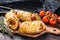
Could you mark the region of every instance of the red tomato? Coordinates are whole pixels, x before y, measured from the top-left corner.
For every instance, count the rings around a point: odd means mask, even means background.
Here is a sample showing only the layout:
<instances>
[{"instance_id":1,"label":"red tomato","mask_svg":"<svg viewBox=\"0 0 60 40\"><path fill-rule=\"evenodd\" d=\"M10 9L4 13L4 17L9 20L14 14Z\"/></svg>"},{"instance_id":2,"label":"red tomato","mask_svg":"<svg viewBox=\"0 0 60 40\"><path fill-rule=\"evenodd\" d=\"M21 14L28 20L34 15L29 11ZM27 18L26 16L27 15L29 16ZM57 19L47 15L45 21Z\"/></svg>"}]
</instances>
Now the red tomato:
<instances>
[{"instance_id":1,"label":"red tomato","mask_svg":"<svg viewBox=\"0 0 60 40\"><path fill-rule=\"evenodd\" d=\"M42 20L44 21L42 22L48 23L48 21L49 21L47 16L44 16Z\"/></svg>"},{"instance_id":2,"label":"red tomato","mask_svg":"<svg viewBox=\"0 0 60 40\"><path fill-rule=\"evenodd\" d=\"M53 18L52 17L49 21L49 22L51 25L55 25L56 24L56 20Z\"/></svg>"},{"instance_id":3,"label":"red tomato","mask_svg":"<svg viewBox=\"0 0 60 40\"><path fill-rule=\"evenodd\" d=\"M57 19L58 17L58 15L56 14L52 14L52 16L50 17Z\"/></svg>"},{"instance_id":4,"label":"red tomato","mask_svg":"<svg viewBox=\"0 0 60 40\"><path fill-rule=\"evenodd\" d=\"M60 15L57 20L58 23L60 23Z\"/></svg>"},{"instance_id":5,"label":"red tomato","mask_svg":"<svg viewBox=\"0 0 60 40\"><path fill-rule=\"evenodd\" d=\"M39 14L42 18L43 17L45 13L44 9L43 11L40 11Z\"/></svg>"},{"instance_id":6,"label":"red tomato","mask_svg":"<svg viewBox=\"0 0 60 40\"><path fill-rule=\"evenodd\" d=\"M51 16L52 14L52 12L50 11L48 11L44 14L47 16Z\"/></svg>"}]
</instances>

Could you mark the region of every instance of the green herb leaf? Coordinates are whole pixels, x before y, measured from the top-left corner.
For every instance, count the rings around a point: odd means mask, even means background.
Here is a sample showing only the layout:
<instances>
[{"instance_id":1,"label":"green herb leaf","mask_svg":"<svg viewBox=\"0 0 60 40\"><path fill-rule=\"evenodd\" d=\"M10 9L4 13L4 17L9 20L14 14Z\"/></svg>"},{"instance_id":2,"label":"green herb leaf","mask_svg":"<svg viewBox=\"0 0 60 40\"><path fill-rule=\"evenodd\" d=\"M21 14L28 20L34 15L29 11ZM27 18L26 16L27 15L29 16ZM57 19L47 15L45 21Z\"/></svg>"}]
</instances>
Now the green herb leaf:
<instances>
[{"instance_id":1,"label":"green herb leaf","mask_svg":"<svg viewBox=\"0 0 60 40\"><path fill-rule=\"evenodd\" d=\"M0 21L0 28L2 29L2 33L5 33L5 31L8 35L13 37L13 35L11 31L11 29L10 31L7 27L3 26L5 25L3 20L1 18Z\"/></svg>"}]
</instances>

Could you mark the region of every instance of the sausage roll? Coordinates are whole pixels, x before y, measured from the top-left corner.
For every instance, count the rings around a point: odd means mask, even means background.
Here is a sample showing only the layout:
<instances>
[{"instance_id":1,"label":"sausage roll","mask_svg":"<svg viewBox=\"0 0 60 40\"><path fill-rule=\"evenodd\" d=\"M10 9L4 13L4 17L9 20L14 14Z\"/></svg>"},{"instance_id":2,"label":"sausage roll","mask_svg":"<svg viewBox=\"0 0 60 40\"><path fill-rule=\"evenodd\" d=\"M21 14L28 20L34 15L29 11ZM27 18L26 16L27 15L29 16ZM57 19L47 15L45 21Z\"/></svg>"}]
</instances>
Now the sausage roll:
<instances>
[{"instance_id":1,"label":"sausage roll","mask_svg":"<svg viewBox=\"0 0 60 40\"><path fill-rule=\"evenodd\" d=\"M29 21L40 20L40 18L38 14L36 13L29 12L20 10L20 11L17 12L17 16L19 20L25 21Z\"/></svg>"},{"instance_id":2,"label":"sausage roll","mask_svg":"<svg viewBox=\"0 0 60 40\"><path fill-rule=\"evenodd\" d=\"M42 23L44 22L38 21L26 21L22 23L21 23L18 31L20 32L18 33L26 33L30 34L33 33L31 34L39 33L45 30L46 28L45 29L46 26Z\"/></svg>"},{"instance_id":3,"label":"sausage roll","mask_svg":"<svg viewBox=\"0 0 60 40\"><path fill-rule=\"evenodd\" d=\"M16 30L18 28L18 24L19 20L16 15L14 11L12 9L11 11L6 13L4 20L4 23L10 27L11 29Z\"/></svg>"}]
</instances>

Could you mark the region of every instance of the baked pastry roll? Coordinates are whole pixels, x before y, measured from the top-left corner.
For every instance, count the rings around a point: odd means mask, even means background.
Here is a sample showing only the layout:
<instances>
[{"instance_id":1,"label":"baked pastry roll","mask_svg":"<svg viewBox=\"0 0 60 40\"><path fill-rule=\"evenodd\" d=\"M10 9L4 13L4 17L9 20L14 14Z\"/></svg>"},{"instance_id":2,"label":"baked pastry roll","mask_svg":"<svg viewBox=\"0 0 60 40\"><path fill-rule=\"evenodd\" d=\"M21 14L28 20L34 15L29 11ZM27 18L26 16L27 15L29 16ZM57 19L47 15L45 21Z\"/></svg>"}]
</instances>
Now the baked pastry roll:
<instances>
[{"instance_id":1,"label":"baked pastry roll","mask_svg":"<svg viewBox=\"0 0 60 40\"><path fill-rule=\"evenodd\" d=\"M12 29L15 30L18 28L18 24L19 20L16 15L14 11L12 9L11 11L6 13L4 20L4 23Z\"/></svg>"},{"instance_id":2,"label":"baked pastry roll","mask_svg":"<svg viewBox=\"0 0 60 40\"><path fill-rule=\"evenodd\" d=\"M31 19L32 14L30 12L22 11L21 10L17 12L17 18L18 16L19 20L24 21L30 21Z\"/></svg>"},{"instance_id":3,"label":"baked pastry roll","mask_svg":"<svg viewBox=\"0 0 60 40\"><path fill-rule=\"evenodd\" d=\"M24 21L29 21L40 20L40 18L38 14L36 13L29 12L20 10L20 11L17 12L17 16L19 20Z\"/></svg>"},{"instance_id":4,"label":"baked pastry roll","mask_svg":"<svg viewBox=\"0 0 60 40\"><path fill-rule=\"evenodd\" d=\"M20 32L18 33L23 33L34 34L39 33L45 30L46 26L42 23L44 22L38 21L26 21L22 23L21 23L18 31Z\"/></svg>"}]
</instances>

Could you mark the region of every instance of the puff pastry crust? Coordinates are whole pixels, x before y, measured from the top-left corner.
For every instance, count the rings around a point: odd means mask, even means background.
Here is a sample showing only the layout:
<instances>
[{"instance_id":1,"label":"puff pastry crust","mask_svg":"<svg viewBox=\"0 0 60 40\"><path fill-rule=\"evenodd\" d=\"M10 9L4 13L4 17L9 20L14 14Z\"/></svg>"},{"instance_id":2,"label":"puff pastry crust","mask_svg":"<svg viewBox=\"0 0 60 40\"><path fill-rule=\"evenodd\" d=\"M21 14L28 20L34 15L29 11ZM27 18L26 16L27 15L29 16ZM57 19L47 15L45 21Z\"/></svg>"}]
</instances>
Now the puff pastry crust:
<instances>
[{"instance_id":1,"label":"puff pastry crust","mask_svg":"<svg viewBox=\"0 0 60 40\"><path fill-rule=\"evenodd\" d=\"M40 21L28 21L21 23L18 31L21 33L39 33L45 30L46 26Z\"/></svg>"},{"instance_id":2,"label":"puff pastry crust","mask_svg":"<svg viewBox=\"0 0 60 40\"><path fill-rule=\"evenodd\" d=\"M40 18L38 14L36 13L29 12L20 10L20 11L17 12L17 16L19 19L20 20L25 21L29 21L40 20Z\"/></svg>"},{"instance_id":3,"label":"puff pastry crust","mask_svg":"<svg viewBox=\"0 0 60 40\"><path fill-rule=\"evenodd\" d=\"M4 20L4 23L12 29L15 30L18 28L18 24L19 20L16 15L14 11L12 9L11 11L6 13Z\"/></svg>"}]
</instances>

